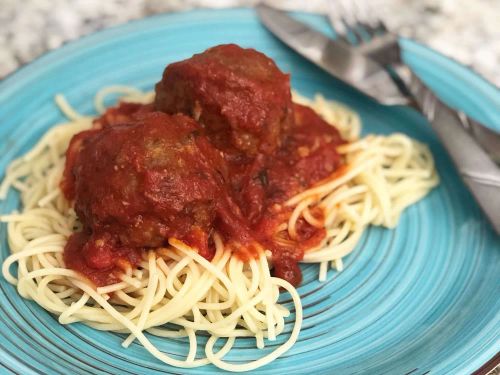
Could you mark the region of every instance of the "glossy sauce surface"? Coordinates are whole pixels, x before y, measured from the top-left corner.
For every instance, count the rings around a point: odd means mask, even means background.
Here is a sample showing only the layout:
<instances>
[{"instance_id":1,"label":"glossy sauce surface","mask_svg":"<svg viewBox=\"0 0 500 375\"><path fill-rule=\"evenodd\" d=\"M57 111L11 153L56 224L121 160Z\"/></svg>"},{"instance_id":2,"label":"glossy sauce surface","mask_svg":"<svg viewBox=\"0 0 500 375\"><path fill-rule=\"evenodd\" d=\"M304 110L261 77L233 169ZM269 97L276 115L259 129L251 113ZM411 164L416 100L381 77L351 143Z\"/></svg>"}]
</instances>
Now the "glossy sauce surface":
<instances>
[{"instance_id":1,"label":"glossy sauce surface","mask_svg":"<svg viewBox=\"0 0 500 375\"><path fill-rule=\"evenodd\" d=\"M298 263L306 250L319 244L325 235L324 228L314 228L301 219L297 224L297 238L291 238L283 231L277 236L277 227L288 220L291 210L284 205L286 200L332 174L342 165L335 146L344 143L337 130L309 108L291 102L288 76L280 72L273 61L256 51L231 45L216 47L185 61L168 66L157 88L155 105L124 103L110 109L94 123L94 129L75 135L68 149L65 175L62 186L67 198L75 201L75 209L84 226L84 232L73 236L65 248L66 265L86 275L97 285L108 285L126 268L138 265L138 254L146 250L167 246L169 237L174 237L198 249L201 255L208 259L214 257L210 236L214 230L222 235L227 249L245 261L256 256L265 248L272 252L273 274L297 285L302 281ZM321 222L323 213L314 210L314 214ZM200 66L208 67L204 72Z\"/></svg>"}]
</instances>

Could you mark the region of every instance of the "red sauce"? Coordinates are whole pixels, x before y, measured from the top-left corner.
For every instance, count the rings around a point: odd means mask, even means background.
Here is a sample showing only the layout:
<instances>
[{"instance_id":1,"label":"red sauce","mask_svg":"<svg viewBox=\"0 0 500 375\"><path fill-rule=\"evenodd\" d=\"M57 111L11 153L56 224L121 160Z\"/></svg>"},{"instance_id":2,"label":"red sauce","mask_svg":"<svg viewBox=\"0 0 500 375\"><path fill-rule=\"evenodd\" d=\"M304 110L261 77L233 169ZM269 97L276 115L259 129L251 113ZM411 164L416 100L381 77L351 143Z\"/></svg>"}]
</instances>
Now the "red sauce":
<instances>
[{"instance_id":1,"label":"red sauce","mask_svg":"<svg viewBox=\"0 0 500 375\"><path fill-rule=\"evenodd\" d=\"M121 102L118 106L114 107L108 108L105 113L94 121L93 128L96 129L100 129L107 126L119 124L123 124L131 121L135 116L139 116L142 114L153 112L154 108L152 104L143 105L139 103Z\"/></svg>"},{"instance_id":2,"label":"red sauce","mask_svg":"<svg viewBox=\"0 0 500 375\"><path fill-rule=\"evenodd\" d=\"M209 236L215 230L223 236L226 248L245 261L255 257L265 248L272 251L273 274L297 285L302 281L298 264L307 249L317 246L324 239L325 229L311 226L300 218L296 226L297 238L290 238L287 231L277 233L277 227L288 220L292 210L284 204L290 198L342 169L336 146L343 143L338 131L309 108L291 102L288 76L280 72L271 60L257 52L232 45L216 47L189 60L167 67L161 84L157 84L157 98L154 106L131 103L122 103L110 109L94 123L94 129L75 136L69 146L62 188L68 199L74 199L76 212L84 225L84 232L72 235L66 246L64 257L67 266L84 274L97 285L106 285L117 281L120 272L139 263L141 254L148 249L165 248L170 237L174 237L198 249L201 255L210 260L215 252ZM323 213L317 210L311 213L321 222ZM180 111L200 122L183 115L174 114ZM212 69L200 70L204 64ZM237 125L244 120L243 128Z\"/></svg>"},{"instance_id":3,"label":"red sauce","mask_svg":"<svg viewBox=\"0 0 500 375\"><path fill-rule=\"evenodd\" d=\"M67 267L79 272L84 275L93 282L96 286L103 286L115 283L120 281L120 274L126 272L127 268L137 266L142 258L142 250L137 248L117 247L110 249L105 246L100 246L96 245L96 240L89 242L90 236L87 232L78 232L71 235L65 247L64 260Z\"/></svg>"}]
</instances>

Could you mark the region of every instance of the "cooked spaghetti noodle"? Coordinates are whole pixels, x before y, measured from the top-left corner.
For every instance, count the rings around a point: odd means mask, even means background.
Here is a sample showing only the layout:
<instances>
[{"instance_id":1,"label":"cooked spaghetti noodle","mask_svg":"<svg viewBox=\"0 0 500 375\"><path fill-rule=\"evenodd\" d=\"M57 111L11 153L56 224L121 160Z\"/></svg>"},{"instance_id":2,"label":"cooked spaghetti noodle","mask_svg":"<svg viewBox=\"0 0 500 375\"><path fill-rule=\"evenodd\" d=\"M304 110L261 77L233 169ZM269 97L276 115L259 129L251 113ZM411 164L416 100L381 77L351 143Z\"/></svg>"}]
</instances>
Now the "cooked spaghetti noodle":
<instances>
[{"instance_id":1,"label":"cooked spaghetti noodle","mask_svg":"<svg viewBox=\"0 0 500 375\"><path fill-rule=\"evenodd\" d=\"M64 154L72 136L91 127L93 118L79 115L66 102L62 96L56 96L56 103L71 121L49 130L30 152L10 164L0 190L0 198L5 198L11 185L21 193L22 211L0 216L1 221L8 222L8 238L11 254L3 263L2 271L5 278L16 286L22 297L32 299L47 310L57 315L61 324L81 322L100 330L128 333L123 345L128 346L135 338L156 358L172 366L195 367L211 363L220 368L231 371L248 371L269 363L290 348L297 339L302 321L302 310L299 296L295 288L284 280L271 276L266 254L262 253L258 258L243 262L226 250L220 236L213 234L216 251L212 261L208 261L181 241L170 239L168 248L147 252L138 268L125 271L119 283L96 288L78 273L64 267L63 250L69 236L81 226L73 209L58 187L64 167ZM359 138L361 127L359 117L347 108L318 96L312 101L296 96L296 100L311 106L329 122L336 125L348 143L337 148L347 165L342 171L290 199L286 204L294 209L288 221L279 226L279 230L294 240L298 220L303 219L313 227L325 227L327 234L321 245L306 252L303 262L320 263L319 280L325 280L329 264L341 272L343 257L353 250L368 224L394 227L404 208L422 198L438 181L431 154L425 146L401 134ZM258 348L264 347L266 338L271 341L284 332L289 310L277 302L281 287L291 294L295 310L293 327L287 341L266 356L246 364L233 364L223 360L237 337L254 337ZM144 333L173 338L187 336L189 340L189 352L184 360L178 360L158 350ZM151 102L154 95L131 88L118 86L105 89L96 95L96 109L103 113L105 96L111 93L125 94L122 100L145 103ZM205 346L205 358L196 358L198 331L206 331L210 336ZM220 350L215 351L214 345L219 338L227 340ZM316 206L324 212L324 218L315 217ZM11 266L17 263L17 276L11 274ZM167 323L175 325L178 329L168 328Z\"/></svg>"}]
</instances>

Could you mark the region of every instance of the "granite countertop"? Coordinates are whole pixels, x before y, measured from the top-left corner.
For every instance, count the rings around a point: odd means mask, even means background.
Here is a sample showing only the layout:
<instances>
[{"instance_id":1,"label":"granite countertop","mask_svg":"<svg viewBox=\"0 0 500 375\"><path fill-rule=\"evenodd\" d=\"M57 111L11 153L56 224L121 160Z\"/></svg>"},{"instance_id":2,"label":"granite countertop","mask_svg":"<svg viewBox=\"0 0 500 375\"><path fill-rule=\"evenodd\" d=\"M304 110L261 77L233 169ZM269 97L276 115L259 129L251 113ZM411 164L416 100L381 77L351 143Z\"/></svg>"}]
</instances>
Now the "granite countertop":
<instances>
[{"instance_id":1,"label":"granite countertop","mask_svg":"<svg viewBox=\"0 0 500 375\"><path fill-rule=\"evenodd\" d=\"M97 30L154 14L200 7L221 8L231 6L248 6L254 4L257 0L57 0L0 0L0 79L48 50L59 47L63 42L74 39ZM402 35L412 37L469 66L490 81L500 87L500 0L370 0L371 9L376 9L391 28ZM286 9L325 13L327 6L326 1L341 3L347 0L269 0L273 5Z\"/></svg>"}]
</instances>

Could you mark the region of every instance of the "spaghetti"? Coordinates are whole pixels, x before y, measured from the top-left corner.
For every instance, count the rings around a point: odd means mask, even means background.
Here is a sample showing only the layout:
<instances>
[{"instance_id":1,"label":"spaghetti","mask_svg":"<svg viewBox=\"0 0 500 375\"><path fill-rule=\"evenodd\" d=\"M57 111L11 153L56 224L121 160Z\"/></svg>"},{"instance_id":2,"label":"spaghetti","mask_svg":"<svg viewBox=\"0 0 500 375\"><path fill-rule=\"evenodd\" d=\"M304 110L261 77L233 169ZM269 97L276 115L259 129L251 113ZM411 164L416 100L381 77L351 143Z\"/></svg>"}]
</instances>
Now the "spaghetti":
<instances>
[{"instance_id":1,"label":"spaghetti","mask_svg":"<svg viewBox=\"0 0 500 375\"><path fill-rule=\"evenodd\" d=\"M7 281L15 285L22 297L34 300L45 309L58 316L61 324L81 322L99 330L127 333L124 348L136 339L156 358L172 366L195 367L210 364L229 371L248 371L267 364L288 350L297 340L302 322L302 309L299 295L294 287L284 280L271 276L269 260L263 252L258 258L243 262L224 249L223 241L217 233L213 235L216 251L210 262L181 241L170 239L168 248L147 252L138 268L125 271L119 283L96 288L78 273L64 267L63 250L69 236L81 227L74 210L58 188L64 168L64 154L72 136L91 127L93 118L78 115L61 96L56 96L56 102L71 122L51 128L28 153L10 164L0 190L0 198L5 198L11 185L21 194L22 211L0 216L0 220L8 223L8 238L11 254L3 263L2 272ZM298 220L304 220L314 227L325 227L327 235L320 245L306 252L303 262L320 263L319 280L325 280L329 265L341 271L343 257L353 250L366 227L371 224L394 228L404 208L422 198L438 181L431 155L427 147L400 134L359 138L361 127L359 117L347 108L318 96L312 101L296 96L295 100L310 106L330 123L334 123L348 142L338 148L346 164L345 169L287 201L286 205L293 208L292 215L278 229L292 239L296 237ZM257 348L263 348L267 339L271 341L286 331L286 320L291 311L278 303L280 287L290 293L293 302L294 322L287 341L266 356L246 364L229 363L223 360L238 337L254 337ZM189 337L189 352L184 360L179 360L159 351L144 332L161 337ZM124 94L123 101L150 103L154 95L126 87L109 87L96 95L96 107L100 113L105 110L104 99L110 93ZM197 358L197 332L207 332L210 336L205 346L205 358ZM217 351L215 345L218 339L226 339L224 345ZM17 263L17 276L12 275L10 268ZM324 212L324 217L318 218L315 213L318 208Z\"/></svg>"}]
</instances>

